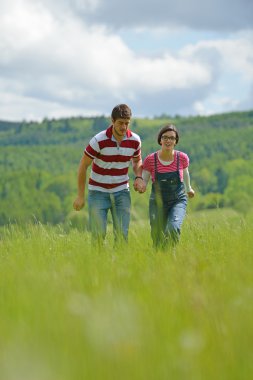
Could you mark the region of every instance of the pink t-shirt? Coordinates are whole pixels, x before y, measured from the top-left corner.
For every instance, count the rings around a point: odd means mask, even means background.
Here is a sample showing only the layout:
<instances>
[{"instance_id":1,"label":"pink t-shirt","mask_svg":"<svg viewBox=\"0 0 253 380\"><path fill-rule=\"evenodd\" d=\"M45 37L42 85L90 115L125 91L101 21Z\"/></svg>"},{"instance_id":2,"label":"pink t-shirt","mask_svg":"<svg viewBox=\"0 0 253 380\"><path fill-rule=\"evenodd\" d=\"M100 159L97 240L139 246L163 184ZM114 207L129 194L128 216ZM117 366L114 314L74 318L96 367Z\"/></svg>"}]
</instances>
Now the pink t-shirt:
<instances>
[{"instance_id":1,"label":"pink t-shirt","mask_svg":"<svg viewBox=\"0 0 253 380\"><path fill-rule=\"evenodd\" d=\"M160 173L173 172L177 171L177 152L179 152L179 166L180 178L183 183L183 169L187 168L189 165L189 158L187 154L183 152L175 151L174 152L174 159L172 163L168 165L163 165L160 161L157 153L157 171ZM155 152L150 154L145 158L145 159L143 163L143 169L151 173L152 182L154 182L155 178L155 165L154 154L159 152Z\"/></svg>"}]
</instances>

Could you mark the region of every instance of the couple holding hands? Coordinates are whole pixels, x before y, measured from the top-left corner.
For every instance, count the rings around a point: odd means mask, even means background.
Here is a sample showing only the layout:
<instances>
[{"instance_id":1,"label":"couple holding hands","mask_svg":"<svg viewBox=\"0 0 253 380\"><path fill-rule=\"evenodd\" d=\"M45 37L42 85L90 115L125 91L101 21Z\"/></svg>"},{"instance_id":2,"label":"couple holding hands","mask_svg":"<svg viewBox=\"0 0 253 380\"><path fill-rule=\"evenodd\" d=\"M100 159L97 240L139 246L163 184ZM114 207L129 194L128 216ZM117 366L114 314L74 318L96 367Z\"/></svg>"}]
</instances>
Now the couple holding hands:
<instances>
[{"instance_id":1,"label":"couple holding hands","mask_svg":"<svg viewBox=\"0 0 253 380\"><path fill-rule=\"evenodd\" d=\"M78 211L85 206L85 192L87 172L88 167L92 164L88 186L88 199L89 221L92 238L102 242L106 234L108 210L112 213L113 229L116 242L122 238L127 242L130 217L131 199L130 195L128 170L131 162L135 174L134 189L140 193L145 192L148 182L152 180L152 188L149 201L149 216L153 246L157 248L164 248L176 245L179 240L181 227L185 216L188 198L194 197L194 191L190 186L189 165L189 159L187 154L175 149L179 139L178 131L173 124L167 124L158 133L157 142L161 149L148 155L142 163L141 152L141 141L139 136L129 129L132 113L130 108L125 104L119 104L113 108L111 115L112 124L105 130L95 135L90 141L79 164L78 175L78 195L73 204L74 209Z\"/></svg>"}]
</instances>

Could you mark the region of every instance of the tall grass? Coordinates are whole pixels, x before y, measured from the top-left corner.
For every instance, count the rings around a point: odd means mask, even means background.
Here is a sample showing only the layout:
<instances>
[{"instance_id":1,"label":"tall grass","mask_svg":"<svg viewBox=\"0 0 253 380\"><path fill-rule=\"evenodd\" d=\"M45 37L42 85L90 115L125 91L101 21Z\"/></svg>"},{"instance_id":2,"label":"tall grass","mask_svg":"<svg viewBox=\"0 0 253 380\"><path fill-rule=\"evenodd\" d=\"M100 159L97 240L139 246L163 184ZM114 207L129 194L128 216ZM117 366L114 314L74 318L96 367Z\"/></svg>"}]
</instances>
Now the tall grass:
<instances>
[{"instance_id":1,"label":"tall grass","mask_svg":"<svg viewBox=\"0 0 253 380\"><path fill-rule=\"evenodd\" d=\"M250 379L253 374L253 288L252 223L234 214L226 214L218 210L214 213L194 214L187 216L184 224L180 243L174 253L153 250L147 221L131 223L129 243L113 248L113 237L110 227L102 249L91 244L89 233L60 227L54 228L42 225L10 226L2 230L0 236L0 380L68 380L91 379Z\"/></svg>"}]
</instances>

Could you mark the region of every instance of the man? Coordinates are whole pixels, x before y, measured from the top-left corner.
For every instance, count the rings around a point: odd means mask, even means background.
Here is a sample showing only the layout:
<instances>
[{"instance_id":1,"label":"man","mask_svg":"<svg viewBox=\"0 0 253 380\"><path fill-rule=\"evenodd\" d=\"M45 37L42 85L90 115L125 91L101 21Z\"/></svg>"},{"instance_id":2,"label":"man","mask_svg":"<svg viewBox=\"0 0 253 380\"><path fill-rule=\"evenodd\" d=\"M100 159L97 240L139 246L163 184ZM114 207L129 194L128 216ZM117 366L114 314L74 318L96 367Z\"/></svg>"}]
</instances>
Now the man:
<instances>
[{"instance_id":1,"label":"man","mask_svg":"<svg viewBox=\"0 0 253 380\"><path fill-rule=\"evenodd\" d=\"M78 195L73 204L74 209L78 211L84 207L85 201L85 197L86 175L88 167L92 164L89 180L88 189L88 199L89 221L92 237L100 241L104 239L106 233L108 209L112 215L115 241L122 237L127 241L130 218L130 210L131 202L129 188L129 181L128 170L131 161L135 175L134 188L141 192L144 185L141 175L142 170L141 147L141 141L138 135L130 131L129 126L132 114L131 109L125 104L119 104L112 109L111 118L112 124L105 130L95 135L90 141L80 162L78 173Z\"/></svg>"}]
</instances>

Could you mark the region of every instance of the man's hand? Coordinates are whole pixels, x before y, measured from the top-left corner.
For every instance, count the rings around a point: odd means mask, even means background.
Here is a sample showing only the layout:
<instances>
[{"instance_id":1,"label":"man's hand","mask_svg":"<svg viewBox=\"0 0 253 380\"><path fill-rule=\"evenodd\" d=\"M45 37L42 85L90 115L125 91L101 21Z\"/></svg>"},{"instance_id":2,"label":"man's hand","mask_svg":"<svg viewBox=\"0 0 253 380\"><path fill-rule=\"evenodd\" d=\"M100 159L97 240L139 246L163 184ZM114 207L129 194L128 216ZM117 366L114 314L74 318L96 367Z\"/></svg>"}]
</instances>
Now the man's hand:
<instances>
[{"instance_id":1,"label":"man's hand","mask_svg":"<svg viewBox=\"0 0 253 380\"><path fill-rule=\"evenodd\" d=\"M84 197L82 197L78 196L75 200L73 204L73 208L77 211L79 211L84 207L85 203Z\"/></svg>"}]
</instances>

